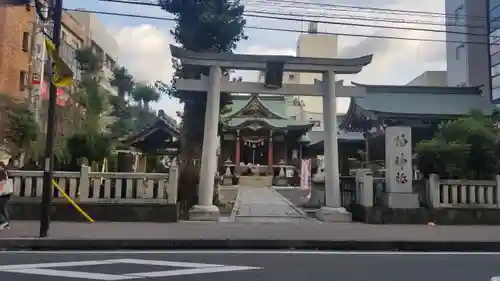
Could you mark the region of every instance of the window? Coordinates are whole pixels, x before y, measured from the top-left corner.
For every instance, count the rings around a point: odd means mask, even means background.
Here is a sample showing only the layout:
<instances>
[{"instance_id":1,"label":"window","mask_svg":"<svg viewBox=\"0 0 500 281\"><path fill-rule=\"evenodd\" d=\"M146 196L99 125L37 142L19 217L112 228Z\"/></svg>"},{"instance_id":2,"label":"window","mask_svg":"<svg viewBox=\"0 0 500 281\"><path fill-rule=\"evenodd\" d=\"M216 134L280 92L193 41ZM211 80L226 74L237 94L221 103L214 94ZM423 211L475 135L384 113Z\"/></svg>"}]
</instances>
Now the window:
<instances>
[{"instance_id":1,"label":"window","mask_svg":"<svg viewBox=\"0 0 500 281\"><path fill-rule=\"evenodd\" d=\"M464 7L465 6L461 5L455 10L454 15L452 18L452 24L456 26L461 25L463 13Z\"/></svg>"},{"instance_id":2,"label":"window","mask_svg":"<svg viewBox=\"0 0 500 281\"><path fill-rule=\"evenodd\" d=\"M500 51L500 39L495 40L497 41L491 42L490 47L490 55L492 55Z\"/></svg>"},{"instance_id":3,"label":"window","mask_svg":"<svg viewBox=\"0 0 500 281\"><path fill-rule=\"evenodd\" d=\"M494 1L490 1L489 10L490 8L489 15L490 19L493 20L498 19L500 16L500 8L499 4L500 1L496 0Z\"/></svg>"},{"instance_id":4,"label":"window","mask_svg":"<svg viewBox=\"0 0 500 281\"><path fill-rule=\"evenodd\" d=\"M19 76L19 89L22 91L26 89L28 82L27 84L27 79L28 79L26 71L20 71Z\"/></svg>"},{"instance_id":5,"label":"window","mask_svg":"<svg viewBox=\"0 0 500 281\"><path fill-rule=\"evenodd\" d=\"M80 47L79 42L75 40L72 40L72 45L77 51Z\"/></svg>"},{"instance_id":6,"label":"window","mask_svg":"<svg viewBox=\"0 0 500 281\"><path fill-rule=\"evenodd\" d=\"M289 80L294 80L295 79L295 75L293 74L289 74Z\"/></svg>"},{"instance_id":7,"label":"window","mask_svg":"<svg viewBox=\"0 0 500 281\"><path fill-rule=\"evenodd\" d=\"M310 121L314 126L315 127L321 127L321 121L316 120L312 120Z\"/></svg>"},{"instance_id":8,"label":"window","mask_svg":"<svg viewBox=\"0 0 500 281\"><path fill-rule=\"evenodd\" d=\"M500 75L496 75L498 76L494 76L492 79L492 88L496 88L500 87Z\"/></svg>"},{"instance_id":9,"label":"window","mask_svg":"<svg viewBox=\"0 0 500 281\"><path fill-rule=\"evenodd\" d=\"M23 32L22 41L22 49L24 52L28 52L29 51L30 43L30 33L28 32Z\"/></svg>"},{"instance_id":10,"label":"window","mask_svg":"<svg viewBox=\"0 0 500 281\"><path fill-rule=\"evenodd\" d=\"M500 64L498 64L494 66L491 69L491 74L492 78L494 76L496 76L500 74Z\"/></svg>"},{"instance_id":11,"label":"window","mask_svg":"<svg viewBox=\"0 0 500 281\"><path fill-rule=\"evenodd\" d=\"M457 60L460 60L464 58L465 47L464 44L462 44L456 47L455 59Z\"/></svg>"},{"instance_id":12,"label":"window","mask_svg":"<svg viewBox=\"0 0 500 281\"><path fill-rule=\"evenodd\" d=\"M500 99L500 88L494 88L492 91L492 100L496 100Z\"/></svg>"},{"instance_id":13,"label":"window","mask_svg":"<svg viewBox=\"0 0 500 281\"><path fill-rule=\"evenodd\" d=\"M491 31L489 38L489 42L491 43L498 40L500 37L500 29L495 29L497 30Z\"/></svg>"}]
</instances>

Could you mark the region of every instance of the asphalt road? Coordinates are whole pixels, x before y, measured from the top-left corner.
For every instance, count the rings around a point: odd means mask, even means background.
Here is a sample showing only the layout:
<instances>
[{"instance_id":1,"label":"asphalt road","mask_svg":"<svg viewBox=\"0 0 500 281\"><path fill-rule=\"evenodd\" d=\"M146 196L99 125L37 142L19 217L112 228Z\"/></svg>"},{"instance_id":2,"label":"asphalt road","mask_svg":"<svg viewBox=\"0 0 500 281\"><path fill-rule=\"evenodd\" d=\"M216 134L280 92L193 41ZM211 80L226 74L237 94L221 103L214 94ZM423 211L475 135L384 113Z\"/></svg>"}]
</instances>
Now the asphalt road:
<instances>
[{"instance_id":1,"label":"asphalt road","mask_svg":"<svg viewBox=\"0 0 500 281\"><path fill-rule=\"evenodd\" d=\"M386 281L420 281L424 280L455 281L490 281L492 277L500 276L500 254L476 253L368 253L302 252L241 252L215 251L197 252L175 251L153 252L128 251L121 252L0 252L0 280L33 281L96 280L172 280L195 281L208 280L269 281L285 280L289 281L322 280L359 281L377 280Z\"/></svg>"}]
</instances>

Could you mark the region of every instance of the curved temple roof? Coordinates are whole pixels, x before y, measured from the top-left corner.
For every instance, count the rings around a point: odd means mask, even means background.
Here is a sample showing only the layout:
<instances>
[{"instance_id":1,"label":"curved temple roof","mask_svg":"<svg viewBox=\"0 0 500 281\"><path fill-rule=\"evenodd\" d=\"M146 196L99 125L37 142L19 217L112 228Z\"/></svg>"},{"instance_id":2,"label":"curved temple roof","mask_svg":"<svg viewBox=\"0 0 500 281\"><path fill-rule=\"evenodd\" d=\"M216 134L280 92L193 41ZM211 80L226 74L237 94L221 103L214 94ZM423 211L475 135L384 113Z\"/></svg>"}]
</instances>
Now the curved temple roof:
<instances>
[{"instance_id":1,"label":"curved temple roof","mask_svg":"<svg viewBox=\"0 0 500 281\"><path fill-rule=\"evenodd\" d=\"M481 95L481 90L477 87L438 87L416 86L398 86L368 85L351 83L357 87L362 87L366 88L367 96L360 98L352 98L351 104L359 106L365 110L381 113L428 115L468 115L472 109L477 109L489 114L495 107L487 98Z\"/></svg>"},{"instance_id":2,"label":"curved temple roof","mask_svg":"<svg viewBox=\"0 0 500 281\"><path fill-rule=\"evenodd\" d=\"M233 110L229 113L224 116L226 118L230 118L235 117L244 113L245 110L249 110L252 107L263 110L269 117L269 118L286 120L287 118L283 115L280 113L271 108L272 106L273 105L269 105L262 101L257 94L252 94L250 99L245 103L247 104L241 104L240 103L239 108L233 108ZM234 104L233 104L233 106L239 106Z\"/></svg>"},{"instance_id":3,"label":"curved temple roof","mask_svg":"<svg viewBox=\"0 0 500 281\"><path fill-rule=\"evenodd\" d=\"M150 123L144 127L140 129L131 135L125 137L122 142L127 144L131 144L144 139L158 130L161 130L172 136L173 138L180 139L180 130L177 124L176 124L165 114L163 110L160 110L158 116Z\"/></svg>"},{"instance_id":4,"label":"curved temple roof","mask_svg":"<svg viewBox=\"0 0 500 281\"><path fill-rule=\"evenodd\" d=\"M469 114L472 109L480 110L489 115L495 107L488 98L481 95L481 89L477 87L439 87L417 86L370 85L351 83L357 87L365 87L367 95L361 98L352 98L347 113L348 118L344 119L341 124L341 128L348 127L352 116L355 116L359 110L382 116L404 116L416 118L436 117L441 116L446 117L454 117L463 116Z\"/></svg>"},{"instance_id":5,"label":"curved temple roof","mask_svg":"<svg viewBox=\"0 0 500 281\"><path fill-rule=\"evenodd\" d=\"M231 112L221 116L228 121L225 125L226 128L254 127L258 127L262 125L274 128L287 129L309 129L313 127L313 124L307 121L291 119L287 117L286 110L287 105L286 100L282 97L271 96L267 97L261 97L256 94L253 94L249 96L233 96L233 103Z\"/></svg>"}]
</instances>

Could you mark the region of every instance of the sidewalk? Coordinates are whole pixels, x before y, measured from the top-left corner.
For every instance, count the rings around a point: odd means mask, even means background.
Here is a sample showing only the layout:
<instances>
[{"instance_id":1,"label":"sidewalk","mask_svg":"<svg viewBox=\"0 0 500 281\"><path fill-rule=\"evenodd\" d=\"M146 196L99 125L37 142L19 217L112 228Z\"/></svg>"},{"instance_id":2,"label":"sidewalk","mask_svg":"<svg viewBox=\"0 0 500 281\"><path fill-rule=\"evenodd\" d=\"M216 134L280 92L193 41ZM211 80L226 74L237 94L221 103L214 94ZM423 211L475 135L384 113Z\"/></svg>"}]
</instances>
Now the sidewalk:
<instances>
[{"instance_id":1,"label":"sidewalk","mask_svg":"<svg viewBox=\"0 0 500 281\"><path fill-rule=\"evenodd\" d=\"M306 220L299 224L260 224L238 223L186 222L168 224L164 223L99 223L94 224L59 222L53 222L51 226L50 237L42 239L37 238L39 222L20 221L14 222L11 230L0 232L0 249L92 249L96 250L101 249L311 249L334 250L412 250L428 251L436 250L471 251L500 251L500 226L437 226L415 225L369 225L354 223L337 224L319 223Z\"/></svg>"},{"instance_id":2,"label":"sidewalk","mask_svg":"<svg viewBox=\"0 0 500 281\"><path fill-rule=\"evenodd\" d=\"M296 222L302 222L307 219L307 215L277 192L270 188L240 187L234 210L236 222L248 222L271 223Z\"/></svg>"}]
</instances>

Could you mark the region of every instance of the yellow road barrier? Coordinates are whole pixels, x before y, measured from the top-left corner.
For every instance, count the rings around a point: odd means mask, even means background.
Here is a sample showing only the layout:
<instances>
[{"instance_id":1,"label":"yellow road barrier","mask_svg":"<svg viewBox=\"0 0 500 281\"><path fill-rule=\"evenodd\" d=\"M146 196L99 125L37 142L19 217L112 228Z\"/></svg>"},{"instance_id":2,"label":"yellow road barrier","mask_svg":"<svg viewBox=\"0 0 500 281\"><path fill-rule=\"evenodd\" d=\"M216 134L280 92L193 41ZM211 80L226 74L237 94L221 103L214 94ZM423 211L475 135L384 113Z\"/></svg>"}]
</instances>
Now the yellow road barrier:
<instances>
[{"instance_id":1,"label":"yellow road barrier","mask_svg":"<svg viewBox=\"0 0 500 281\"><path fill-rule=\"evenodd\" d=\"M58 190L65 198L68 202L72 204L75 209L80 212L80 214L84 216L89 222L94 223L96 222L79 206L76 203L72 198L68 196L64 190L60 188L60 187L53 179L53 184Z\"/></svg>"}]
</instances>

